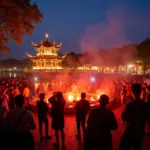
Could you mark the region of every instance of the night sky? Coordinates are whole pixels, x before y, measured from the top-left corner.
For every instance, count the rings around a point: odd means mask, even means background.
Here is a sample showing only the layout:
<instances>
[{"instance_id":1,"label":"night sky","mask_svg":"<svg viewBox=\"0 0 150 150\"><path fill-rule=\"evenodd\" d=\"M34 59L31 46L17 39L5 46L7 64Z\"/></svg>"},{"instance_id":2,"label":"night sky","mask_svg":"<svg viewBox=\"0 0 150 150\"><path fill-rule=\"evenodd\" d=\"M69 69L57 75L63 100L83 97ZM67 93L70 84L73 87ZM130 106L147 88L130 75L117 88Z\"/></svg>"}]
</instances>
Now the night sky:
<instances>
[{"instance_id":1,"label":"night sky","mask_svg":"<svg viewBox=\"0 0 150 150\"><path fill-rule=\"evenodd\" d=\"M59 44L62 40L63 44L59 52L69 52L73 51L78 53L87 50L103 49L110 47L118 47L125 44L132 43L138 43L150 36L150 0L36 0L39 7L44 16L42 22L37 25L31 36L25 36L24 40L22 45L17 45L11 41L8 46L13 50L10 54L5 57L22 59L26 57L25 51L33 55L36 53L31 44L32 39L37 44L45 38L45 34L48 33L51 41L55 41Z\"/></svg>"}]
</instances>

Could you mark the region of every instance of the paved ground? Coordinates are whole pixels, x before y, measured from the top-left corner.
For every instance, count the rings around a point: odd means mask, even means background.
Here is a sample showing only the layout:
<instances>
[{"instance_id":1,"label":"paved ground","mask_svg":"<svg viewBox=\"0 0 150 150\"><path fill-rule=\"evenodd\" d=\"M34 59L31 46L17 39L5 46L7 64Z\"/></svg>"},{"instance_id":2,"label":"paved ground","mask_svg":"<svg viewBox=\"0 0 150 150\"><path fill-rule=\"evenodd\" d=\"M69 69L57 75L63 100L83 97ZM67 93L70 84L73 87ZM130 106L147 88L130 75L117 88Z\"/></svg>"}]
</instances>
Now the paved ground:
<instances>
[{"instance_id":1,"label":"paved ground","mask_svg":"<svg viewBox=\"0 0 150 150\"><path fill-rule=\"evenodd\" d=\"M66 142L66 150L82 150L82 142L79 142L76 138L75 136L76 132L75 116L66 116L65 119L65 124ZM52 130L50 130L50 134L53 135L53 139L49 141L48 142L44 141L41 143L39 142L38 125L38 124L37 125L37 129L34 131L33 131L36 143L36 150L54 150L52 143L54 142L55 138L54 139L54 134ZM120 137L122 130L122 122L120 118L120 115L122 111L122 108L117 108L119 109L114 110L114 112L118 121L119 125L118 130L113 132L113 140L114 150L118 150L119 143ZM143 145L143 146L142 150L149 150L150 148L150 138L145 138ZM36 123L38 123L36 115L34 115L36 122ZM49 121L51 124L51 120L49 117Z\"/></svg>"}]
</instances>

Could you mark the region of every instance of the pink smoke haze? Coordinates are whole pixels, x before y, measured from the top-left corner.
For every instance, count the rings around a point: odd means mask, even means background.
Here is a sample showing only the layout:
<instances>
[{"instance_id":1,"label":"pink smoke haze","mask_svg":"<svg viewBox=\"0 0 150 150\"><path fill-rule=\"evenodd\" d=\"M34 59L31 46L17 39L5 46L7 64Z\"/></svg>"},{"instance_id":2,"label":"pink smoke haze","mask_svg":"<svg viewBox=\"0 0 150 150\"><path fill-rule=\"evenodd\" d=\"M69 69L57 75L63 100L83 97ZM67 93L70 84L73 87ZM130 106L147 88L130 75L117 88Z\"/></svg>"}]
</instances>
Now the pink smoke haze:
<instances>
[{"instance_id":1,"label":"pink smoke haze","mask_svg":"<svg viewBox=\"0 0 150 150\"><path fill-rule=\"evenodd\" d=\"M111 61L111 60L115 59L119 59L119 57L127 62L128 61L130 62L135 55L137 51L134 45L132 44L137 44L139 43L134 43L130 44L131 40L129 39L134 39L135 35L137 38L138 36L143 37L143 41L146 38L145 35L149 36L150 32L148 34L147 31L150 31L149 29L150 23L150 18L145 16L145 14L150 14L150 5L146 7L142 14L137 13L139 12L134 13L130 13L131 11L129 6L127 5L123 5L125 6L119 6L112 9L108 12L107 12L105 17L105 21L101 21L88 27L86 27L85 32L81 37L79 41L80 46L83 52L87 52L91 54L93 57L92 61L93 61L97 64L105 65L104 59L99 56L98 54L100 54L99 50L108 50L107 56L108 60L110 60L109 64L113 65ZM118 48L123 48L124 49L120 49Z\"/></svg>"}]
</instances>

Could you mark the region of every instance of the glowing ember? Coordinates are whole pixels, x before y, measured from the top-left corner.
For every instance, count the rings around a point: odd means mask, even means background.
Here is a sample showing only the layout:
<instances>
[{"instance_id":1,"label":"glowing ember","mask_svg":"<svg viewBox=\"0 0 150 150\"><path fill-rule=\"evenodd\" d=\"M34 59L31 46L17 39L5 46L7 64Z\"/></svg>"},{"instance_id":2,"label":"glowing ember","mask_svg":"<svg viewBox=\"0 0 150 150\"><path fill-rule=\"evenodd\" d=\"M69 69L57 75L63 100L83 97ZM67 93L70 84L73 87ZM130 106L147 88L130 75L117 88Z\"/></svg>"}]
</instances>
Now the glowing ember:
<instances>
[{"instance_id":1,"label":"glowing ember","mask_svg":"<svg viewBox=\"0 0 150 150\"><path fill-rule=\"evenodd\" d=\"M91 101L95 101L95 100L92 96L90 99Z\"/></svg>"},{"instance_id":2,"label":"glowing ember","mask_svg":"<svg viewBox=\"0 0 150 150\"><path fill-rule=\"evenodd\" d=\"M69 95L68 97L68 101L71 102L74 100L74 96L73 95Z\"/></svg>"}]
</instances>

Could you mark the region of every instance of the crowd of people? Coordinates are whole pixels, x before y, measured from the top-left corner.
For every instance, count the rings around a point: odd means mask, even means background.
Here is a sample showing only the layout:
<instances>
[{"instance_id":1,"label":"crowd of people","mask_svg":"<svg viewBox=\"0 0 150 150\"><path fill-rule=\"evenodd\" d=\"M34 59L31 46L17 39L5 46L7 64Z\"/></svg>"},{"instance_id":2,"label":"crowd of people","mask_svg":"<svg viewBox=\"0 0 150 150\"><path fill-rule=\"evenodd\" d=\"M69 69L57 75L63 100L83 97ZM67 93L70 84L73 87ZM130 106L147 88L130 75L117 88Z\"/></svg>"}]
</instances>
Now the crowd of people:
<instances>
[{"instance_id":1,"label":"crowd of people","mask_svg":"<svg viewBox=\"0 0 150 150\"><path fill-rule=\"evenodd\" d=\"M35 130L36 126L32 113L28 109L28 105L29 99L32 94L32 89L30 84L29 86L29 81L25 79L8 79L0 81L0 137L1 147L4 149L26 149L33 150L35 147L34 139L31 130ZM124 123L124 131L120 139L120 143L119 150L130 150L131 146L135 150L141 150L142 143L144 139L146 123L147 123L150 131L150 86L145 83L140 83L139 81L135 81L128 83L122 82L118 81L120 82L116 82L115 94L115 98L117 101L121 101L124 106L124 109L122 113L122 119ZM81 95L81 99L75 103L76 118L77 132L76 138L80 141L83 134L84 144L84 150L112 150L112 136L111 131L118 129L118 124L115 116L113 112L106 107L109 103L109 96L105 94L101 95L99 99L100 106L95 109L91 110L89 101L86 98L86 93L82 92ZM40 92L36 107L37 107L37 114L39 123L38 127L40 136L41 143L44 139L49 140L53 137L49 133L49 125L48 116L50 115L52 119L52 129L54 129L56 142L52 144L57 148L61 147L60 146L59 137L59 133L61 135L62 147L64 150L66 146L64 127L65 127L64 118L65 106L66 102L62 92L54 92L53 96L49 97L48 102L52 105L51 109L49 109L48 105L45 101L45 93ZM43 122L45 125L45 136L43 136L42 129ZM82 133L80 130L80 124L82 128Z\"/></svg>"}]
</instances>

